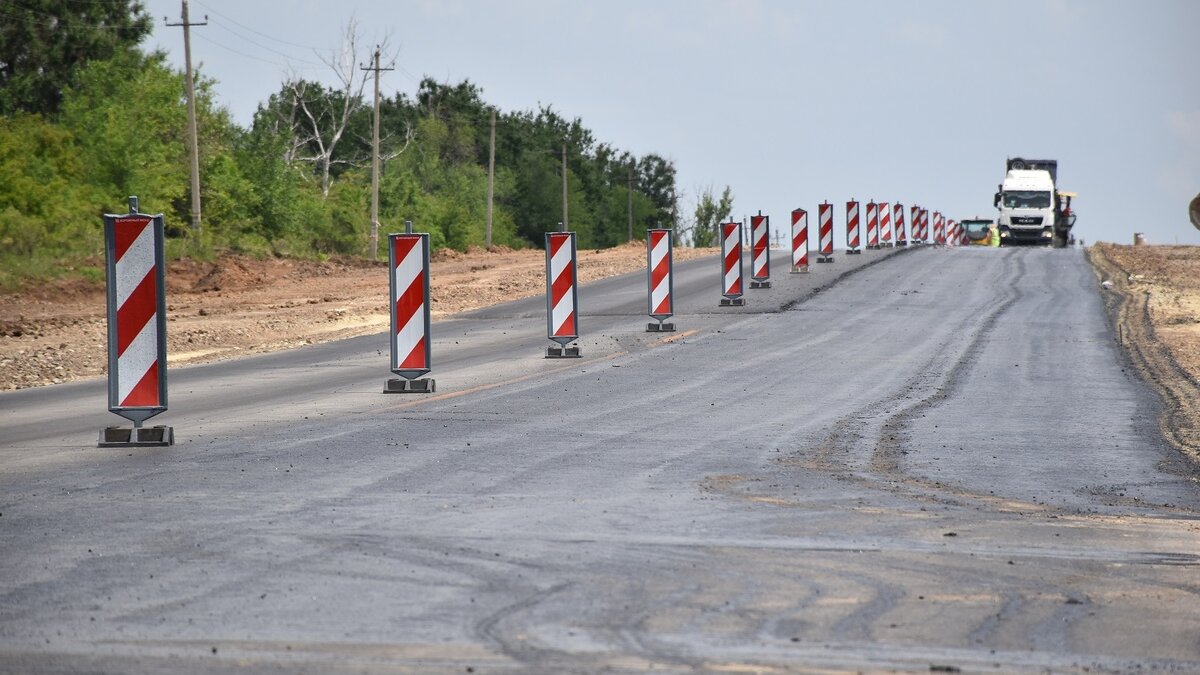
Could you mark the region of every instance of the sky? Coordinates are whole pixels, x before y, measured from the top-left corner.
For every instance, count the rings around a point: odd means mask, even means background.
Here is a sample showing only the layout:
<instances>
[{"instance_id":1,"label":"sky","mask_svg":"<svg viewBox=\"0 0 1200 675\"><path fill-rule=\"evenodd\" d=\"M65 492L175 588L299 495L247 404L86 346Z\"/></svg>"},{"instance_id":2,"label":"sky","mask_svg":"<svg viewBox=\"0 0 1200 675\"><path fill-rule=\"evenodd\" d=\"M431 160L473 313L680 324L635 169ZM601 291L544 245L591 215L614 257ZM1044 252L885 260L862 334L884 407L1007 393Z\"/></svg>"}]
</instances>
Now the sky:
<instances>
[{"instance_id":1,"label":"sky","mask_svg":"<svg viewBox=\"0 0 1200 675\"><path fill-rule=\"evenodd\" d=\"M1200 244L1200 235L1187 218L1187 204L1200 190L1200 3L1189 0L826 0L504 0L190 0L191 20L209 23L192 29L193 60L203 75L215 79L217 100L245 127L258 106L293 74L333 84L333 72L321 62L339 50L349 21L358 22L359 62L367 63L374 45L384 42L397 70L382 73L382 92L414 94L422 76L453 84L468 79L483 89L483 99L507 112L549 105L566 118L580 118L598 140L639 155L656 152L676 165L682 213L690 213L701 190L732 187L735 219L761 211L783 232L795 207L811 211L826 199L835 205L835 223L842 227L846 199L916 203L955 219L995 216L992 200L1009 157L1058 159L1060 189L1076 192L1076 238L1131 244L1137 231L1153 244ZM180 21L180 0L143 0L156 25L145 47L164 49L172 63L183 69L183 31L163 24Z\"/></svg>"}]
</instances>

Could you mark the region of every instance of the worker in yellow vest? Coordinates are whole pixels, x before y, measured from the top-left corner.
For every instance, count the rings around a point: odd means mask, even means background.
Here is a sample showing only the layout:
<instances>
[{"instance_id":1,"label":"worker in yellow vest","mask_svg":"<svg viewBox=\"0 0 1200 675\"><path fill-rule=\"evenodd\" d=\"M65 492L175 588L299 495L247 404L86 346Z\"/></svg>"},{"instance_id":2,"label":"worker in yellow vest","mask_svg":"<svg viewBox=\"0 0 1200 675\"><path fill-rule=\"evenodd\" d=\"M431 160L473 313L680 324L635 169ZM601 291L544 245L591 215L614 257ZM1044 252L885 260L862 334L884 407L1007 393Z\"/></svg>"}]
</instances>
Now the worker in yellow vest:
<instances>
[{"instance_id":1,"label":"worker in yellow vest","mask_svg":"<svg viewBox=\"0 0 1200 675\"><path fill-rule=\"evenodd\" d=\"M992 247L1000 247L1000 235L996 224L989 225L989 245Z\"/></svg>"}]
</instances>

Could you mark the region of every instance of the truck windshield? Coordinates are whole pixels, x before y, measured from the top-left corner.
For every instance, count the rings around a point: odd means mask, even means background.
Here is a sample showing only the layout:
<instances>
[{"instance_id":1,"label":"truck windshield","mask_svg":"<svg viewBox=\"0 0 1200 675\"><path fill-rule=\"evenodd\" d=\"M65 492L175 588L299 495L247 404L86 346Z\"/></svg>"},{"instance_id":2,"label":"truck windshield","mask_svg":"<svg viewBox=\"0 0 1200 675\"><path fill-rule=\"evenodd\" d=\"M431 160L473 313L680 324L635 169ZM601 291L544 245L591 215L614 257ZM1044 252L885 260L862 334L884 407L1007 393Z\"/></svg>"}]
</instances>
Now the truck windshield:
<instances>
[{"instance_id":1,"label":"truck windshield","mask_svg":"<svg viewBox=\"0 0 1200 675\"><path fill-rule=\"evenodd\" d=\"M966 232L970 236L975 237L987 233L991 223L986 221L968 221L964 223Z\"/></svg>"},{"instance_id":2,"label":"truck windshield","mask_svg":"<svg viewBox=\"0 0 1200 675\"><path fill-rule=\"evenodd\" d=\"M1047 191L1009 191L1004 193L1004 206L1007 208L1049 208L1051 205L1051 193Z\"/></svg>"}]
</instances>

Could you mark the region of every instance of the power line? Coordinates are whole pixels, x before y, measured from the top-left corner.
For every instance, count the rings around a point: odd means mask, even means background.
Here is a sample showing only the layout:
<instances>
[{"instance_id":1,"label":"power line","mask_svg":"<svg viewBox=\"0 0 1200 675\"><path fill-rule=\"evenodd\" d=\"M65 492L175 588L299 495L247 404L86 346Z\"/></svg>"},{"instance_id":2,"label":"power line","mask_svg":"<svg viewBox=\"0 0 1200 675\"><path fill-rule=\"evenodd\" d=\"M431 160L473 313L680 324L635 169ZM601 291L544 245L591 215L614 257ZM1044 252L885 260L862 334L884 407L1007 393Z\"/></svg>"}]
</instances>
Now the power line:
<instances>
[{"instance_id":1,"label":"power line","mask_svg":"<svg viewBox=\"0 0 1200 675\"><path fill-rule=\"evenodd\" d=\"M316 67L324 65L315 62L296 57L286 53L261 44L241 34L219 21L213 21L214 25L226 31L244 42L287 59L289 63L293 61Z\"/></svg>"}]
</instances>

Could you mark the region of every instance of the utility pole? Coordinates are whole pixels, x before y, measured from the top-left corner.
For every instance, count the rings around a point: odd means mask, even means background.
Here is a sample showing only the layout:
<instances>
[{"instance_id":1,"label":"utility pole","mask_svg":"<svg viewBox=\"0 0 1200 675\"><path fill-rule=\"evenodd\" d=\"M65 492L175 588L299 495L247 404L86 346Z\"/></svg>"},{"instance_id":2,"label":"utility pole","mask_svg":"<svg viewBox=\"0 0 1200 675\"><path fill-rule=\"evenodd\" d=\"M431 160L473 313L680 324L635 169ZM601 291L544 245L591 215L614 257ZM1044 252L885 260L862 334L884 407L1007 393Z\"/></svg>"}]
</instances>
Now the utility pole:
<instances>
[{"instance_id":1,"label":"utility pole","mask_svg":"<svg viewBox=\"0 0 1200 675\"><path fill-rule=\"evenodd\" d=\"M633 179L632 174L632 165L628 168L627 179L627 207L628 229L628 241L633 242L633 223L632 200L632 183Z\"/></svg>"},{"instance_id":2,"label":"utility pole","mask_svg":"<svg viewBox=\"0 0 1200 675\"><path fill-rule=\"evenodd\" d=\"M490 119L490 131L488 177L486 219L486 233L485 240L487 249L491 249L492 243L493 211L494 183L495 157L495 144L496 118L495 109L492 109Z\"/></svg>"},{"instance_id":3,"label":"utility pole","mask_svg":"<svg viewBox=\"0 0 1200 675\"><path fill-rule=\"evenodd\" d=\"M184 40L186 89L190 147L192 209L191 207L192 229L199 234L201 230L201 202L199 176L198 137L196 114L194 78L191 58L190 39L190 26L207 26L207 15L204 22L191 23L189 16L188 0L181 0L181 23L166 23L168 18L164 17L164 24L169 27L182 27Z\"/></svg>"},{"instance_id":4,"label":"utility pole","mask_svg":"<svg viewBox=\"0 0 1200 675\"><path fill-rule=\"evenodd\" d=\"M562 145L562 184L563 220L561 230L564 232L569 231L568 208L568 184L566 148L565 141Z\"/></svg>"},{"instance_id":5,"label":"utility pole","mask_svg":"<svg viewBox=\"0 0 1200 675\"><path fill-rule=\"evenodd\" d=\"M380 145L380 71L395 70L391 67L387 68L380 68L380 50L378 45L373 56L373 67L360 65L361 70L374 72L373 132L372 141L372 173L371 196L371 222L370 241L371 259L376 261L378 254L379 222L378 208L379 204Z\"/></svg>"}]
</instances>

